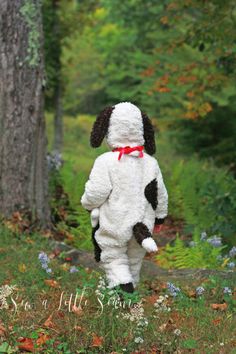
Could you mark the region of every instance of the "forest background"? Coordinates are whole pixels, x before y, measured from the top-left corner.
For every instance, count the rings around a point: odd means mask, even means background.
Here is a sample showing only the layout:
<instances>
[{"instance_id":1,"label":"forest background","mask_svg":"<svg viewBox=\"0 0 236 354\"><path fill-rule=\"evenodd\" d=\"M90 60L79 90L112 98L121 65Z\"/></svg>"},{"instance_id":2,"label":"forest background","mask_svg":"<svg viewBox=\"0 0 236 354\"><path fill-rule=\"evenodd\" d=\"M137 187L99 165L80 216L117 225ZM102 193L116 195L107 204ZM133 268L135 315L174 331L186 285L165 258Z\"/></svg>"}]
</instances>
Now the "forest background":
<instances>
[{"instance_id":1,"label":"forest background","mask_svg":"<svg viewBox=\"0 0 236 354\"><path fill-rule=\"evenodd\" d=\"M128 0L0 0L0 270L0 353L32 352L55 353L185 353L190 350L206 353L235 354L236 272L236 118L236 5L234 0ZM161 232L152 234L158 246L158 254L146 254L138 288L133 294L123 294L132 307L126 308L116 307L117 293L108 289L94 259L90 215L79 203L96 156L108 150L106 143L97 149L90 147L90 133L97 114L107 105L114 105L122 101L130 101L146 112L152 121L156 135L157 151L155 155L160 166L169 196L169 211ZM70 306L72 294L81 295L85 289L85 307ZM98 300L100 296L105 305L102 317ZM17 312L11 298L17 301Z\"/></svg>"},{"instance_id":2,"label":"forest background","mask_svg":"<svg viewBox=\"0 0 236 354\"><path fill-rule=\"evenodd\" d=\"M84 185L96 156L107 149L104 144L102 149L93 152L89 145L89 134L94 116L107 105L115 104L121 101L131 101L146 111L152 120L157 132L157 157L163 171L170 197L170 217L182 220L185 234L199 234L204 231L221 237L228 246L235 245L235 235L236 223L235 218L236 204L235 195L236 111L236 86L235 82L236 56L235 34L236 13L234 1L196 1L192 0L170 1L151 1L133 0L124 3L117 0L61 1L45 0L43 8L47 81L46 90L46 100L47 120L50 134L49 138L51 150L63 152L65 162L62 172L67 190L76 206L80 208L79 201ZM82 224L89 222L84 214ZM51 127L54 113L54 131ZM88 228L82 225L82 230L88 232ZM89 247L85 240L84 245Z\"/></svg>"}]
</instances>

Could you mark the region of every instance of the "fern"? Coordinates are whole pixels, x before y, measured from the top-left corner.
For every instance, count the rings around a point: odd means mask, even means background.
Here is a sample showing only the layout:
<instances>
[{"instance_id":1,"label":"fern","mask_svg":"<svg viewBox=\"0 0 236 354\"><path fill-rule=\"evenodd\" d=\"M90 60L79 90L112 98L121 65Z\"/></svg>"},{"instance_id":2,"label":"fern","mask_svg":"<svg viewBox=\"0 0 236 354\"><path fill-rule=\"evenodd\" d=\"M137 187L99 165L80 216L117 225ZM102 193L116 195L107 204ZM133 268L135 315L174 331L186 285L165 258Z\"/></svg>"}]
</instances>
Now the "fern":
<instances>
[{"instance_id":1,"label":"fern","mask_svg":"<svg viewBox=\"0 0 236 354\"><path fill-rule=\"evenodd\" d=\"M167 246L162 250L160 254L155 257L159 265L165 268L176 268L180 269L185 268L220 268L220 264L218 259L221 254L223 249L228 246L215 247L211 244L206 241L202 241L195 233L194 238L195 247L191 247L187 246L180 238L178 233L174 245L167 244Z\"/></svg>"},{"instance_id":2,"label":"fern","mask_svg":"<svg viewBox=\"0 0 236 354\"><path fill-rule=\"evenodd\" d=\"M236 198L235 200L236 186L235 179L226 170L217 168L212 164L208 162L203 163L194 156L189 160L179 160L171 162L171 166L168 166L168 170L165 175L167 188L169 196L169 214L176 218L182 218L185 222L185 227L184 232L189 233L199 232L203 230L221 235L229 246L235 245L235 235L236 221L235 217L236 209Z\"/></svg>"}]
</instances>

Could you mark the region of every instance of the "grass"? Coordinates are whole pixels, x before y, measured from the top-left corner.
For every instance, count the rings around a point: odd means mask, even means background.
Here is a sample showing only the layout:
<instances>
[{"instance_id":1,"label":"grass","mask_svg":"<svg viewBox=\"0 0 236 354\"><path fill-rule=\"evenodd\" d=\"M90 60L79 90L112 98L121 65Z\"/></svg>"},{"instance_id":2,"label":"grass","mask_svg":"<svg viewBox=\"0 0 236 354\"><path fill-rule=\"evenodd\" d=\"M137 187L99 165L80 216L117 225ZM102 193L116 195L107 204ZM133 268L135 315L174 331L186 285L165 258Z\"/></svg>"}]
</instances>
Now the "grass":
<instances>
[{"instance_id":1,"label":"grass","mask_svg":"<svg viewBox=\"0 0 236 354\"><path fill-rule=\"evenodd\" d=\"M137 351L147 353L174 353L177 349L180 354L193 351L197 353L235 353L236 297L235 279L224 279L213 277L188 283L180 279L173 284L181 289L176 297L172 297L165 281L153 280L145 280L140 283L138 291L129 297L123 305L103 287L102 280L98 272L78 266L78 272L70 273L70 263L63 258L63 254L56 256L48 247L48 238L37 234L30 235L13 233L5 228L1 228L0 268L5 271L0 272L0 284L16 285L16 288L8 299L9 309L0 309L0 317L1 353L18 353L20 344L34 352L53 353L109 353L113 352L122 353L131 353ZM45 251L50 258L51 274L47 273L41 266L38 256L41 251ZM141 310L131 309L130 304L142 299ZM196 296L196 290L197 286L203 286L205 290L202 296ZM232 295L224 295L223 290L226 286L232 289ZM211 304L220 304L223 310L214 310ZM157 298L160 302L157 312L155 305ZM72 308L77 293L76 308ZM161 295L164 299L161 303ZM34 348L37 342L38 348Z\"/></svg>"},{"instance_id":2,"label":"grass","mask_svg":"<svg viewBox=\"0 0 236 354\"><path fill-rule=\"evenodd\" d=\"M135 293L125 297L125 305L118 301L116 292L110 293L104 286L100 273L78 265L75 272L70 272L72 266L62 253L58 254L49 248L47 234L35 234L20 233L8 222L5 227L0 226L0 290L0 306L4 307L2 292L5 285L17 286L11 295L6 298L9 308L0 308L0 353L41 352L46 354L103 353L180 353L235 354L236 340L235 334L236 318L236 303L235 272L229 280L219 276L211 277L202 280L181 278L176 279L173 285L181 290L173 297L168 287L168 279L143 279ZM61 173L66 191L69 195L73 207L78 210L80 226L76 231L73 243L81 248L92 249L90 237L91 228L88 214L80 205L79 201L84 189L84 186L96 156L107 149L105 145L98 149L92 150L89 145L89 138L93 117L80 116L75 119L66 116L64 149L63 153L64 163ZM171 193L179 193L179 189L174 187L174 180L171 180L173 164L180 158L173 153L173 149L168 142L168 135L161 132L158 136L158 145L157 156ZM49 256L51 273L42 268L38 255L43 251ZM49 114L47 121L48 125L49 148L52 142L52 118ZM170 203L170 210L174 210L179 200L175 194ZM203 295L197 295L196 287L204 287ZM231 294L224 294L224 287L231 288ZM134 306L135 302L140 302L140 307ZM180 215L175 209L176 217Z\"/></svg>"}]
</instances>

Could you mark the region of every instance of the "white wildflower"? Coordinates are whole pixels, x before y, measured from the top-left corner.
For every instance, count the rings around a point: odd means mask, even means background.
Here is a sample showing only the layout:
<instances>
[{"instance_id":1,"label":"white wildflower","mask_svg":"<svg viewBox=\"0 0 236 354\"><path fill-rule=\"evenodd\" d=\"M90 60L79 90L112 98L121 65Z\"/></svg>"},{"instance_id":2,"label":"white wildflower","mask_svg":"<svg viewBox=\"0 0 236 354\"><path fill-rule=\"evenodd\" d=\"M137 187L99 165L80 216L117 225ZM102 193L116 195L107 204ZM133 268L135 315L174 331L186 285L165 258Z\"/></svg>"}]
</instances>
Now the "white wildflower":
<instances>
[{"instance_id":1,"label":"white wildflower","mask_svg":"<svg viewBox=\"0 0 236 354\"><path fill-rule=\"evenodd\" d=\"M9 307L6 299L12 294L16 287L16 285L4 285L0 287L0 309L8 309Z\"/></svg>"},{"instance_id":2,"label":"white wildflower","mask_svg":"<svg viewBox=\"0 0 236 354\"><path fill-rule=\"evenodd\" d=\"M181 330L179 329L175 329L173 333L178 336L181 334Z\"/></svg>"}]
</instances>

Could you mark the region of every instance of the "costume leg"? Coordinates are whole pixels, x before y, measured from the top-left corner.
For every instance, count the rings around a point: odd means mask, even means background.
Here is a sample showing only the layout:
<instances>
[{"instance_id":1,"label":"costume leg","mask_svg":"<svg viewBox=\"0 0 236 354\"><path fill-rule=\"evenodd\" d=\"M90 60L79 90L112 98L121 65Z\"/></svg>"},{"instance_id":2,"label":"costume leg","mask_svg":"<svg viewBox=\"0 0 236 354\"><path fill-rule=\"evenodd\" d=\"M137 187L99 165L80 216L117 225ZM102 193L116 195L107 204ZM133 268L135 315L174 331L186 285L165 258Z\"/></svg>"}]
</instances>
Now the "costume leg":
<instances>
[{"instance_id":1,"label":"costume leg","mask_svg":"<svg viewBox=\"0 0 236 354\"><path fill-rule=\"evenodd\" d=\"M127 254L127 243L119 244L116 239L102 231L98 229L95 235L95 238L101 250L100 258L100 262L99 264L101 268L105 271L108 282L108 287L111 288L121 284L133 283L133 278L129 268L129 262Z\"/></svg>"},{"instance_id":2,"label":"costume leg","mask_svg":"<svg viewBox=\"0 0 236 354\"><path fill-rule=\"evenodd\" d=\"M129 261L130 271L132 275L133 279L133 283L134 287L136 287L139 281L140 277L140 272L142 264L142 261L146 253L146 251L143 247L139 245L134 236L133 236L128 243L127 248L127 253Z\"/></svg>"}]
</instances>

